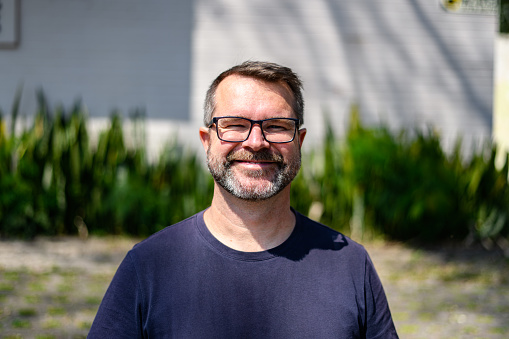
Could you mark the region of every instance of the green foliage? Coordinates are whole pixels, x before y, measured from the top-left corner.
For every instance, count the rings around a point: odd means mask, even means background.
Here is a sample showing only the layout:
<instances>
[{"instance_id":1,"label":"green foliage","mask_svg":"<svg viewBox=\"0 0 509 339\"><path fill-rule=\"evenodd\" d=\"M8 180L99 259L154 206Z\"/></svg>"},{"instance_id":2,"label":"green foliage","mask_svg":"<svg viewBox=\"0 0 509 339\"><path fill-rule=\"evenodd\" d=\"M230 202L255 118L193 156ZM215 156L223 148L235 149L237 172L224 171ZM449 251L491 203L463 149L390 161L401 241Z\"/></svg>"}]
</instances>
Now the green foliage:
<instances>
[{"instance_id":1,"label":"green foliage","mask_svg":"<svg viewBox=\"0 0 509 339\"><path fill-rule=\"evenodd\" d=\"M39 105L32 126L18 135L13 134L20 97L16 97L11 116L11 133L6 133L5 123L0 113L0 217L0 237L12 236L30 238L39 235L76 234L85 235L89 233L147 235L191 215L209 204L213 187L211 179L194 155L187 153L176 145L169 145L157 163L153 164L146 161L143 143L136 139L140 135L134 135L135 148L126 147L122 121L118 113L112 113L109 127L101 133L95 147L91 146L87 131L86 114L78 101L68 112L62 106L51 111L41 91L38 96ZM143 119L138 116L132 119L137 130Z\"/></svg>"},{"instance_id":2,"label":"green foliage","mask_svg":"<svg viewBox=\"0 0 509 339\"><path fill-rule=\"evenodd\" d=\"M133 131L125 131L118 111L112 114L108 128L102 132L93 146L88 138L86 114L78 101L68 111L61 107L51 110L42 92L38 96L39 105L32 126L14 135L15 120L18 115L20 95L14 101L9 132L0 111L0 235L31 238L37 235L86 234L125 234L145 236L192 215L210 204L213 188L213 181L196 154L185 150L175 142L166 146L157 161L150 162L146 159L143 112L134 112L132 119ZM322 147L303 155L303 168L292 184L292 206L312 218L357 238L381 235L392 239L429 241L463 239L468 236L481 240L488 239L495 241L509 236L509 207L508 162L501 168L496 166L496 148L489 143L466 159L461 152L461 141L450 154L443 151L439 137L432 129L394 132L383 126L368 128L362 125L358 108L353 106L351 120L345 139L335 137L330 122ZM132 147L127 147L126 140L131 140Z\"/></svg>"},{"instance_id":3,"label":"green foliage","mask_svg":"<svg viewBox=\"0 0 509 339\"><path fill-rule=\"evenodd\" d=\"M352 172L347 174L352 178L353 183L364 194L365 204L373 218L371 227L393 238L405 239L420 238L425 240L442 239L449 237L462 237L466 235L465 220L458 204L457 180L455 174L447 164L447 159L440 146L439 138L430 129L426 132L415 131L412 138L404 132L394 137L386 127L372 130L365 129L360 126L351 126L347 139L348 151L345 156L350 157L353 164Z\"/></svg>"},{"instance_id":4,"label":"green foliage","mask_svg":"<svg viewBox=\"0 0 509 339\"><path fill-rule=\"evenodd\" d=\"M383 126L368 128L361 125L358 109L353 106L350 124L345 140L341 141L334 136L331 128L327 131L322 155L312 154L312 160L316 162L309 165L318 169L307 183L299 183L299 187L320 185L319 194L310 194L309 190L305 193L313 197L313 204L323 205L323 212L315 218L326 224L357 237L383 235L391 239L428 241L463 239L468 235L479 239L507 237L509 230L508 216L509 206L508 163L499 170L495 165L496 148L489 144L466 160L461 154L461 144L459 140L452 154L446 154L442 148L439 136L431 129L424 131L418 130L395 133ZM298 199L298 192L294 192L293 198Z\"/></svg>"}]
</instances>

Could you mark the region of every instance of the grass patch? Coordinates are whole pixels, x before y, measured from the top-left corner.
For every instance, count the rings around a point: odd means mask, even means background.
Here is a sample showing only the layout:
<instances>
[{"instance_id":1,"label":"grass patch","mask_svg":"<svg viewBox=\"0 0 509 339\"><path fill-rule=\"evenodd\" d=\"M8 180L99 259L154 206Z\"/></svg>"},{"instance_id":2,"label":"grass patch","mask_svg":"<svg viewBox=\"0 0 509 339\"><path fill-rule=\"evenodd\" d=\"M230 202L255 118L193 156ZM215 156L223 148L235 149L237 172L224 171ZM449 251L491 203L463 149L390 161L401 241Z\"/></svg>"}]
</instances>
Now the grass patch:
<instances>
[{"instance_id":1,"label":"grass patch","mask_svg":"<svg viewBox=\"0 0 509 339\"><path fill-rule=\"evenodd\" d=\"M493 316L489 315L481 315L477 317L477 321L480 323L485 324L493 324L495 320Z\"/></svg>"},{"instance_id":2,"label":"grass patch","mask_svg":"<svg viewBox=\"0 0 509 339\"><path fill-rule=\"evenodd\" d=\"M509 334L509 327L505 326L499 326L491 328L489 332L492 334Z\"/></svg>"},{"instance_id":3,"label":"grass patch","mask_svg":"<svg viewBox=\"0 0 509 339\"><path fill-rule=\"evenodd\" d=\"M49 307L47 311L49 315L55 316L58 315L65 315L67 313L65 308L61 307Z\"/></svg>"},{"instance_id":4,"label":"grass patch","mask_svg":"<svg viewBox=\"0 0 509 339\"><path fill-rule=\"evenodd\" d=\"M27 303L30 304L35 305L33 304L38 304L42 302L42 299L40 295L25 295L24 298Z\"/></svg>"},{"instance_id":5,"label":"grass patch","mask_svg":"<svg viewBox=\"0 0 509 339\"><path fill-rule=\"evenodd\" d=\"M496 308L496 310L498 313L509 314L509 305L498 305Z\"/></svg>"},{"instance_id":6,"label":"grass patch","mask_svg":"<svg viewBox=\"0 0 509 339\"><path fill-rule=\"evenodd\" d=\"M102 284L109 283L113 277L113 275L112 274L108 274L103 273L99 274L95 274L91 276L91 280L94 282L100 283Z\"/></svg>"},{"instance_id":7,"label":"grass patch","mask_svg":"<svg viewBox=\"0 0 509 339\"><path fill-rule=\"evenodd\" d=\"M49 319L44 322L43 325L42 325L44 329L57 329L62 327L62 326L61 322L55 319Z\"/></svg>"},{"instance_id":8,"label":"grass patch","mask_svg":"<svg viewBox=\"0 0 509 339\"><path fill-rule=\"evenodd\" d=\"M78 326L79 329L87 330L91 330L90 329L92 325L92 323L90 322L83 321L79 323Z\"/></svg>"},{"instance_id":9,"label":"grass patch","mask_svg":"<svg viewBox=\"0 0 509 339\"><path fill-rule=\"evenodd\" d=\"M27 308L23 309L20 309L18 312L19 315L23 317L32 317L36 315L37 315L37 311L33 308Z\"/></svg>"},{"instance_id":10,"label":"grass patch","mask_svg":"<svg viewBox=\"0 0 509 339\"><path fill-rule=\"evenodd\" d=\"M61 268L62 267L56 266L58 265L53 265L51 268L51 274L59 274L63 272Z\"/></svg>"},{"instance_id":11,"label":"grass patch","mask_svg":"<svg viewBox=\"0 0 509 339\"><path fill-rule=\"evenodd\" d=\"M497 260L470 256L456 261L454 255L442 256L440 252L435 253L398 247L400 252L391 247L390 256L385 256L382 245L377 245L373 251L380 250L380 256L374 255L375 261L380 259L379 272L384 278L384 285L390 301L393 318L401 338L475 338L488 337L492 339L509 338L509 326L505 315L509 314L509 297L506 292L508 288L509 267ZM40 271L27 269L0 270L0 284L7 287L5 292L0 294L0 338L5 339L8 333L23 333L24 338L78 338L89 331L103 296L115 272L101 273L76 269L60 268L56 266L53 270ZM464 313L466 318L458 317Z\"/></svg>"},{"instance_id":12,"label":"grass patch","mask_svg":"<svg viewBox=\"0 0 509 339\"><path fill-rule=\"evenodd\" d=\"M100 305L102 298L101 297L93 296L89 296L85 298L86 303L89 305Z\"/></svg>"},{"instance_id":13,"label":"grass patch","mask_svg":"<svg viewBox=\"0 0 509 339\"><path fill-rule=\"evenodd\" d=\"M69 297L66 295L55 295L51 297L54 303L64 304L68 304L69 302Z\"/></svg>"},{"instance_id":14,"label":"grass patch","mask_svg":"<svg viewBox=\"0 0 509 339\"><path fill-rule=\"evenodd\" d=\"M19 281L21 278L21 273L17 271L7 271L3 273L3 277L5 280L14 281Z\"/></svg>"},{"instance_id":15,"label":"grass patch","mask_svg":"<svg viewBox=\"0 0 509 339\"><path fill-rule=\"evenodd\" d=\"M29 283L28 288L30 291L35 292L42 292L46 291L46 285L39 281L35 282L33 282Z\"/></svg>"},{"instance_id":16,"label":"grass patch","mask_svg":"<svg viewBox=\"0 0 509 339\"><path fill-rule=\"evenodd\" d=\"M12 321L12 326L13 328L22 329L31 328L31 324L30 321L22 319L16 319Z\"/></svg>"},{"instance_id":17,"label":"grass patch","mask_svg":"<svg viewBox=\"0 0 509 339\"><path fill-rule=\"evenodd\" d=\"M73 279L77 277L78 275L78 273L76 271L72 270L60 270L60 275L66 277L73 278Z\"/></svg>"},{"instance_id":18,"label":"grass patch","mask_svg":"<svg viewBox=\"0 0 509 339\"><path fill-rule=\"evenodd\" d=\"M472 326L466 326L465 328L464 326L463 332L464 334L473 335L478 334L478 329L476 327Z\"/></svg>"},{"instance_id":19,"label":"grass patch","mask_svg":"<svg viewBox=\"0 0 509 339\"><path fill-rule=\"evenodd\" d=\"M479 279L481 273L471 271L466 269L456 268L449 268L449 269L439 273L439 278L444 282L461 282L474 281Z\"/></svg>"},{"instance_id":20,"label":"grass patch","mask_svg":"<svg viewBox=\"0 0 509 339\"><path fill-rule=\"evenodd\" d=\"M427 312L421 312L419 315L419 319L423 321L430 322L436 318L436 314L435 313Z\"/></svg>"},{"instance_id":21,"label":"grass patch","mask_svg":"<svg viewBox=\"0 0 509 339\"><path fill-rule=\"evenodd\" d=\"M405 321L409 320L410 316L411 315L407 312L393 312L392 316L394 321L398 322L399 321Z\"/></svg>"},{"instance_id":22,"label":"grass patch","mask_svg":"<svg viewBox=\"0 0 509 339\"><path fill-rule=\"evenodd\" d=\"M74 288L72 284L68 283L62 283L64 284L60 284L57 288L58 291L62 293L67 293L72 292Z\"/></svg>"},{"instance_id":23,"label":"grass patch","mask_svg":"<svg viewBox=\"0 0 509 339\"><path fill-rule=\"evenodd\" d=\"M108 286L108 283L110 282L97 283L99 282L93 282L87 285L87 290L92 293L97 294L104 295Z\"/></svg>"},{"instance_id":24,"label":"grass patch","mask_svg":"<svg viewBox=\"0 0 509 339\"><path fill-rule=\"evenodd\" d=\"M15 288L13 284L11 283L1 282L0 285L0 292L10 292L14 291Z\"/></svg>"},{"instance_id":25,"label":"grass patch","mask_svg":"<svg viewBox=\"0 0 509 339\"><path fill-rule=\"evenodd\" d=\"M398 329L398 333L404 335L414 334L418 333L419 329L419 326L412 324L403 324L405 325L401 325Z\"/></svg>"}]
</instances>

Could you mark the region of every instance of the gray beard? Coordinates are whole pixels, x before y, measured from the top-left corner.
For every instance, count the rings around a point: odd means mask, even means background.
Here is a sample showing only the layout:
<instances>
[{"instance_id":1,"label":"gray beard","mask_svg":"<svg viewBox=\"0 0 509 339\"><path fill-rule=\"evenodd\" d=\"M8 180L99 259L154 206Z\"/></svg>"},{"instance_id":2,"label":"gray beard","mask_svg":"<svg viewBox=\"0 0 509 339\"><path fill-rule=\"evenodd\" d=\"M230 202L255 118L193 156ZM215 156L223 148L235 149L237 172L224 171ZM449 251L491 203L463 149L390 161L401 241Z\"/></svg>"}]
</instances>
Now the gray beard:
<instances>
[{"instance_id":1,"label":"gray beard","mask_svg":"<svg viewBox=\"0 0 509 339\"><path fill-rule=\"evenodd\" d=\"M252 152L244 151L230 152L224 161L215 158L211 155L210 146L207 152L207 166L215 181L225 190L237 198L249 201L259 201L269 199L277 194L290 184L297 174L301 165L301 158L300 149L298 156L285 164L282 155L275 155L267 151ZM267 183L255 185L251 187L247 187L240 182L233 172L232 167L233 161L241 159L260 160L271 160L277 162L277 168L272 179ZM265 170L260 169L256 171L249 171L250 178L259 178L266 175Z\"/></svg>"}]
</instances>

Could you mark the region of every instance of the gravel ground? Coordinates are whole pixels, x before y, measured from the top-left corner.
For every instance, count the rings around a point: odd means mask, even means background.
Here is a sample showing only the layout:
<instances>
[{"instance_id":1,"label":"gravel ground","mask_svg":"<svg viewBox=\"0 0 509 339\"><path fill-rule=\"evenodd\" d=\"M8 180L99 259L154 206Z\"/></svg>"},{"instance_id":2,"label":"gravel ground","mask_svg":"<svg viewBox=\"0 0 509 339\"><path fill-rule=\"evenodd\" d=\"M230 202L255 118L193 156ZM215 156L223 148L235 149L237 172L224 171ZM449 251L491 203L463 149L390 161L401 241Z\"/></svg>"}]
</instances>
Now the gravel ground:
<instances>
[{"instance_id":1,"label":"gravel ground","mask_svg":"<svg viewBox=\"0 0 509 339\"><path fill-rule=\"evenodd\" d=\"M509 338L509 261L499 254L476 249L468 249L449 246L445 249L416 249L399 244L367 243L367 247L384 284L398 332L401 338ZM133 239L110 238L91 238L85 241L74 238L41 239L31 242L13 241L0 243L0 338L85 338L101 299L118 265L128 251L137 241Z\"/></svg>"}]
</instances>

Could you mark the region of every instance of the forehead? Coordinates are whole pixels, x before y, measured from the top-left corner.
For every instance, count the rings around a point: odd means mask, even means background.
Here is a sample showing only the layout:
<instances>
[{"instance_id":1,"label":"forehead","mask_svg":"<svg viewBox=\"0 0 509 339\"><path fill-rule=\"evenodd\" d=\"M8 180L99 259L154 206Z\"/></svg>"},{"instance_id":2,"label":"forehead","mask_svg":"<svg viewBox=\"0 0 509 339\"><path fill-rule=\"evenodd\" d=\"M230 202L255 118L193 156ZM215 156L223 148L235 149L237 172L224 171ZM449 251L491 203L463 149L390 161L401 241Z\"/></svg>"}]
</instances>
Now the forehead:
<instances>
[{"instance_id":1,"label":"forehead","mask_svg":"<svg viewBox=\"0 0 509 339\"><path fill-rule=\"evenodd\" d=\"M215 116L226 115L256 116L261 115L266 117L277 116L283 116L288 117L293 116L293 103L294 99L293 94L287 85L281 82L269 82L249 77L236 75L232 75L225 78L218 86L216 92L216 103Z\"/></svg>"}]
</instances>

